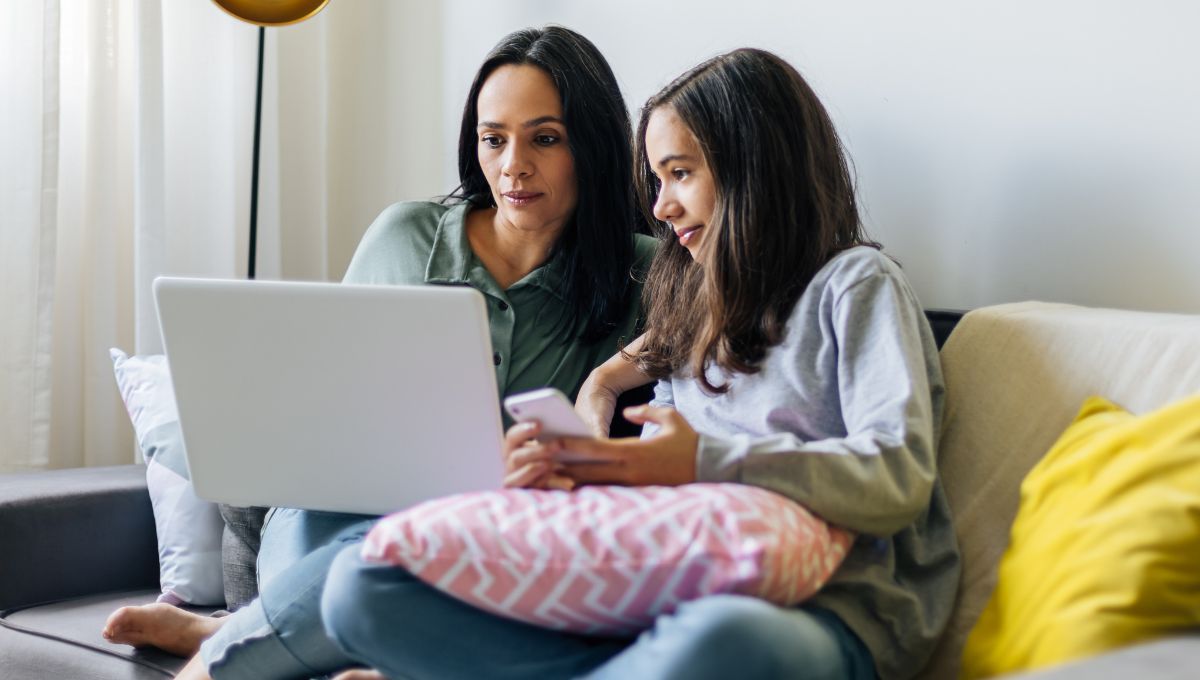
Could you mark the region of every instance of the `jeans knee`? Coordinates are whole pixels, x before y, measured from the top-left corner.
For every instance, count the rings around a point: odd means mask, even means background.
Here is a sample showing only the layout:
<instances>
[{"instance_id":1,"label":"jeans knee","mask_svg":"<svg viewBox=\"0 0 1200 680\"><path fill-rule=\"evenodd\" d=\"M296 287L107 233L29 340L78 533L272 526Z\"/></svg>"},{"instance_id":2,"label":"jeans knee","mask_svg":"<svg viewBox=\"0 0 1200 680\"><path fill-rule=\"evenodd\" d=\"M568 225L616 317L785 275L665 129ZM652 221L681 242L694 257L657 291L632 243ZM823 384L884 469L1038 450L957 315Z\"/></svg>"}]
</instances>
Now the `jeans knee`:
<instances>
[{"instance_id":1,"label":"jeans knee","mask_svg":"<svg viewBox=\"0 0 1200 680\"><path fill-rule=\"evenodd\" d=\"M363 564L359 556L361 543L344 548L333 561L322 593L320 610L323 624L328 635L346 652L353 648L359 633L369 629L368 603L371 599L368 589L368 583L363 574Z\"/></svg>"},{"instance_id":2,"label":"jeans knee","mask_svg":"<svg viewBox=\"0 0 1200 680\"><path fill-rule=\"evenodd\" d=\"M742 642L754 642L762 639L759 631L765 624L766 620L774 616L776 612L774 606L761 600L745 597L719 594L682 604L676 615L682 623L692 629L697 638L704 640L728 640Z\"/></svg>"},{"instance_id":3,"label":"jeans knee","mask_svg":"<svg viewBox=\"0 0 1200 680\"><path fill-rule=\"evenodd\" d=\"M773 605L756 599L736 596L711 596L682 605L670 621L664 621L654 633L673 639L669 645L685 667L700 672L702 677L768 677L782 665L775 617L779 614Z\"/></svg>"}]
</instances>

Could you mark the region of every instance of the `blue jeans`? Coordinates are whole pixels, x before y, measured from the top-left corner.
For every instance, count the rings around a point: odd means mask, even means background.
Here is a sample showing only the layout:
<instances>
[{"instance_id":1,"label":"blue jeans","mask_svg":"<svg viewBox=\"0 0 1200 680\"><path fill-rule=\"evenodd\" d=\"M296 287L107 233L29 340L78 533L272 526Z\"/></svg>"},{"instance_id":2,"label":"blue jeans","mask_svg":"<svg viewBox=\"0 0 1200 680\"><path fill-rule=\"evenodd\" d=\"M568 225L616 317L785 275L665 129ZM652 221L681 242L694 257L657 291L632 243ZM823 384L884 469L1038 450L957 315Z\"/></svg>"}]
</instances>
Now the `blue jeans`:
<instances>
[{"instance_id":1,"label":"blue jeans","mask_svg":"<svg viewBox=\"0 0 1200 680\"><path fill-rule=\"evenodd\" d=\"M348 655L394 679L439 679L591 678L596 680L641 679L764 678L875 679L872 656L859 639L833 613L813 607L784 609L756 599L738 596L712 596L682 605L674 614L659 617L654 627L635 639L596 638L552 631L498 617L458 601L421 582L401 568L366 564L359 556L359 546L345 548L333 564L322 601L322 615L329 634Z\"/></svg>"},{"instance_id":2,"label":"blue jeans","mask_svg":"<svg viewBox=\"0 0 1200 680\"><path fill-rule=\"evenodd\" d=\"M349 545L358 545L377 518L357 515L315 512L280 508L270 513L264 526L258 564L260 593L258 598L226 618L220 630L202 644L200 654L214 680L288 678L322 675L353 665L352 660L328 638L321 623L319 605L324 583L334 558Z\"/></svg>"}]
</instances>

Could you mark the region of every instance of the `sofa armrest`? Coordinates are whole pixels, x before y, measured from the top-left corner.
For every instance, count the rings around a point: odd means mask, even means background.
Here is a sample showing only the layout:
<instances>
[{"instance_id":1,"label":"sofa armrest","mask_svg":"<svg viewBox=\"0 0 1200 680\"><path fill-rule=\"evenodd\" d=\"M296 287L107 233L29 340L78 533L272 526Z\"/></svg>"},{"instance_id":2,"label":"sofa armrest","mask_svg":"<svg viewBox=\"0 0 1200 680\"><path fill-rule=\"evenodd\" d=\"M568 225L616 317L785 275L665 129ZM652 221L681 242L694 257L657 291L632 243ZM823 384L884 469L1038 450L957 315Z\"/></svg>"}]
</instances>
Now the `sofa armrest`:
<instances>
[{"instance_id":1,"label":"sofa armrest","mask_svg":"<svg viewBox=\"0 0 1200 680\"><path fill-rule=\"evenodd\" d=\"M0 475L0 610L8 610L34 604L113 591L158 588L159 578L156 533L152 508L146 486L144 465L72 469Z\"/></svg>"},{"instance_id":2,"label":"sofa armrest","mask_svg":"<svg viewBox=\"0 0 1200 680\"><path fill-rule=\"evenodd\" d=\"M1196 669L1200 667L1200 636L1192 630L1190 635L1137 644L1093 657L1030 673L1004 676L1004 680L1093 680L1099 678L1136 678L1140 680L1190 680L1196 677Z\"/></svg>"}]
</instances>

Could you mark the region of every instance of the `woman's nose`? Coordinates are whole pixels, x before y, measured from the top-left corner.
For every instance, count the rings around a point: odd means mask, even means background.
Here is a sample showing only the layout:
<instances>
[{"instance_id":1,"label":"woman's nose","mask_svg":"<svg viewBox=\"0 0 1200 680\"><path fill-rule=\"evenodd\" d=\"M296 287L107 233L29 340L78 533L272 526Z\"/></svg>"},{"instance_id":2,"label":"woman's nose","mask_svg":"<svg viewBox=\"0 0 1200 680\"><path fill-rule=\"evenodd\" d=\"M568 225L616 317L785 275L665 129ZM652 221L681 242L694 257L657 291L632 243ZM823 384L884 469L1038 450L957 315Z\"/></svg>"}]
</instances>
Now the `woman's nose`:
<instances>
[{"instance_id":1,"label":"woman's nose","mask_svg":"<svg viewBox=\"0 0 1200 680\"><path fill-rule=\"evenodd\" d=\"M509 146L502 168L502 172L507 176L512 177L522 177L531 175L533 171L533 166L529 159L526 151L516 144L513 144Z\"/></svg>"}]
</instances>

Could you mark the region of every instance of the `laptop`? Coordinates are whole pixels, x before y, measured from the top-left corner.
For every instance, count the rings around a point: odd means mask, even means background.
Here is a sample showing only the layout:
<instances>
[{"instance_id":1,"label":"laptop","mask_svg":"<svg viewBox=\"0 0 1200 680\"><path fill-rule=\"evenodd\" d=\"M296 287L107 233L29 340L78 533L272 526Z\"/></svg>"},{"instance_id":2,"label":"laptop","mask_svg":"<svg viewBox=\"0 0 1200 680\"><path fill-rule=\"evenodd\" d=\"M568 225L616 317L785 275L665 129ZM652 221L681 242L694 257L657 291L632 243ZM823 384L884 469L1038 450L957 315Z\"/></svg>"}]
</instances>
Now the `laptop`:
<instances>
[{"instance_id":1,"label":"laptop","mask_svg":"<svg viewBox=\"0 0 1200 680\"><path fill-rule=\"evenodd\" d=\"M392 286L170 278L157 278L153 286L162 336L175 390L188 467L196 494L207 500L243 506L274 506L381 515L448 494L498 488L503 481L502 426L484 298L468 287Z\"/></svg>"}]
</instances>

